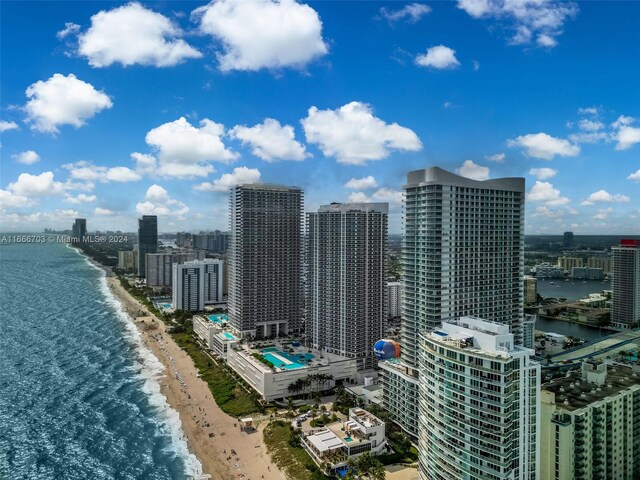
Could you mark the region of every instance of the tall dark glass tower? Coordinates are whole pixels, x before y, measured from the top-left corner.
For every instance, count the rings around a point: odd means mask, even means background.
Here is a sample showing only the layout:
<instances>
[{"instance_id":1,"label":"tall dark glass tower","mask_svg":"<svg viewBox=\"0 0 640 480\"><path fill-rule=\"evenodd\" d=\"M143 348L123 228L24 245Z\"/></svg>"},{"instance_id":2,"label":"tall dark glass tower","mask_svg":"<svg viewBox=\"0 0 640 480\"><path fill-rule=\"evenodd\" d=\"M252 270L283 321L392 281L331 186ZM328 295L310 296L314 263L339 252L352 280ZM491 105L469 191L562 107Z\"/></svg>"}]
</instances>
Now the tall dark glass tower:
<instances>
[{"instance_id":1,"label":"tall dark glass tower","mask_svg":"<svg viewBox=\"0 0 640 480\"><path fill-rule=\"evenodd\" d=\"M72 227L72 235L78 242L82 243L83 239L86 235L87 231L86 224L86 219L82 218L76 218Z\"/></svg>"},{"instance_id":2,"label":"tall dark glass tower","mask_svg":"<svg viewBox=\"0 0 640 480\"><path fill-rule=\"evenodd\" d=\"M158 240L157 221L157 216L153 215L145 215L139 220L138 239L138 275L144 277L146 270L146 253L157 253Z\"/></svg>"}]
</instances>

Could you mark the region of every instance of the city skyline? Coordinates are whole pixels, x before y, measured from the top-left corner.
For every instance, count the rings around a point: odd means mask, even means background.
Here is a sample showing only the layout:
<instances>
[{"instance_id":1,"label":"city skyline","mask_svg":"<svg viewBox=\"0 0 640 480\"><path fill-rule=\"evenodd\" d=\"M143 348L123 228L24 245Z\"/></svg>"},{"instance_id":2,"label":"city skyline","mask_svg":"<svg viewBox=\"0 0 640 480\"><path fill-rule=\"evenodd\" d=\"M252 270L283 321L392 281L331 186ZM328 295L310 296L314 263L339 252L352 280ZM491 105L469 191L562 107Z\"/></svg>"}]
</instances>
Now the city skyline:
<instances>
[{"instance_id":1,"label":"city skyline","mask_svg":"<svg viewBox=\"0 0 640 480\"><path fill-rule=\"evenodd\" d=\"M2 42L22 47L3 51L2 68L0 218L3 231L36 231L67 226L76 217L88 218L92 228L134 231L141 215L158 215L162 231L227 229L227 190L236 183L266 182L299 186L305 193L305 211L310 213L326 202L390 202L389 234L401 233L402 180L407 171L437 166L475 179L520 176L526 179L525 233L639 234L640 138L640 98L635 94L640 71L632 60L640 43L640 34L631 27L640 7L635 3L544 3L514 12L493 2L379 3L265 3L244 8L224 0L211 5L174 2L170 4L135 3L39 4L41 15L32 17L29 4L3 1ZM298 17L298 30L284 23L278 40L259 30L247 45L233 28L263 14L277 22L286 11ZM120 37L101 44L102 35L116 24L123 26ZM146 39L153 48L127 48ZM156 28L135 29L145 20ZM21 28L28 17L32 28Z\"/></svg>"}]
</instances>

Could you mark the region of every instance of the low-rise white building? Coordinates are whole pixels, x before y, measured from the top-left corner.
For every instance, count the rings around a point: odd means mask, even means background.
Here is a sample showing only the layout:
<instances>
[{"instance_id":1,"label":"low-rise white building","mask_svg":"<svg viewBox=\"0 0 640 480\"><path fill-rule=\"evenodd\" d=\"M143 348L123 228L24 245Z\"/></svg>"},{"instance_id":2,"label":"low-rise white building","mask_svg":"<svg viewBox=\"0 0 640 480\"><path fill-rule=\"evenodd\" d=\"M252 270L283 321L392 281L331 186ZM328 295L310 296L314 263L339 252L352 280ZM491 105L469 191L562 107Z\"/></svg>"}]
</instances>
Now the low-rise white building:
<instances>
[{"instance_id":1,"label":"low-rise white building","mask_svg":"<svg viewBox=\"0 0 640 480\"><path fill-rule=\"evenodd\" d=\"M207 345L207 348L212 349L213 341L213 337L221 330L215 324L208 319L208 318L196 315L192 319L194 333Z\"/></svg>"},{"instance_id":2,"label":"low-rise white building","mask_svg":"<svg viewBox=\"0 0 640 480\"><path fill-rule=\"evenodd\" d=\"M369 412L360 408L351 408L349 412L349 418L344 422L336 422L321 428L316 428L302 434L302 445L317 465L323 468L328 465L328 469L333 472L345 466L350 458L355 458L367 452L374 456L387 452L387 443L385 435L385 423Z\"/></svg>"},{"instance_id":3,"label":"low-rise white building","mask_svg":"<svg viewBox=\"0 0 640 480\"><path fill-rule=\"evenodd\" d=\"M333 387L336 381L343 380L357 380L360 376L357 359L347 358L325 352L314 350L309 350L305 347L279 343L274 346L262 348L253 348L249 345L236 343L234 348L228 348L226 354L228 365L236 372L267 401L271 401L284 398L292 395L305 392L290 392L289 385L307 376L322 374L331 376L332 380L326 382L321 390L326 390Z\"/></svg>"}]
</instances>

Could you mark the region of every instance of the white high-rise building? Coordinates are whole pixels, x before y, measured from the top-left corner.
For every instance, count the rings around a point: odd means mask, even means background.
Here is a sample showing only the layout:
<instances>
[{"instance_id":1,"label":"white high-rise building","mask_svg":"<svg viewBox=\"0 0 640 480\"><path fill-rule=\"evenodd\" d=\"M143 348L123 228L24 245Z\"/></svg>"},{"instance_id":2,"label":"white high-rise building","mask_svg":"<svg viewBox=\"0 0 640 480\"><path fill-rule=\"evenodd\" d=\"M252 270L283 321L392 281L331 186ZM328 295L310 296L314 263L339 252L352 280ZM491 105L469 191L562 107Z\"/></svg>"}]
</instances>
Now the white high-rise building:
<instances>
[{"instance_id":1,"label":"white high-rise building","mask_svg":"<svg viewBox=\"0 0 640 480\"><path fill-rule=\"evenodd\" d=\"M200 311L204 310L205 301L204 280L205 275L204 262L192 261L173 265L172 300L172 307L177 310L196 311Z\"/></svg>"},{"instance_id":2,"label":"white high-rise building","mask_svg":"<svg viewBox=\"0 0 640 480\"><path fill-rule=\"evenodd\" d=\"M334 203L321 206L317 212L307 213L307 300L306 333L309 344L314 348L350 358L360 359L359 367L364 369L374 367L376 363L372 345L382 337L383 323L386 319L386 264L388 209L388 203L358 203L348 204Z\"/></svg>"},{"instance_id":3,"label":"white high-rise building","mask_svg":"<svg viewBox=\"0 0 640 480\"><path fill-rule=\"evenodd\" d=\"M206 259L202 262L204 265L204 288L205 304L215 304L223 302L224 263L222 259Z\"/></svg>"},{"instance_id":4,"label":"white high-rise building","mask_svg":"<svg viewBox=\"0 0 640 480\"><path fill-rule=\"evenodd\" d=\"M173 270L172 305L177 310L202 311L207 304L223 303L223 261L218 259L206 259L189 261L182 263L174 263Z\"/></svg>"},{"instance_id":5,"label":"white high-rise building","mask_svg":"<svg viewBox=\"0 0 640 480\"><path fill-rule=\"evenodd\" d=\"M613 263L612 267L613 279L612 284L613 296L611 320L614 327L622 329L634 328L640 325L640 240L622 239L619 246L612 247L613 257Z\"/></svg>"},{"instance_id":6,"label":"white high-rise building","mask_svg":"<svg viewBox=\"0 0 640 480\"><path fill-rule=\"evenodd\" d=\"M409 172L405 189L405 228L402 250L402 272L403 294L401 342L401 361L381 363L384 405L392 414L397 423L409 434L416 438L418 431L418 367L418 338L421 332L437 327L443 322L470 315L509 325L517 344L523 343L524 296L524 178L507 178L478 181L459 176L436 167Z\"/></svg>"},{"instance_id":7,"label":"white high-rise building","mask_svg":"<svg viewBox=\"0 0 640 480\"><path fill-rule=\"evenodd\" d=\"M419 393L419 475L421 480L535 480L539 478L538 442L540 401L538 394L540 383L540 365L530 359L535 351L517 345L507 325L472 317L463 317L458 320L443 322L441 327L421 334Z\"/></svg>"},{"instance_id":8,"label":"white high-rise building","mask_svg":"<svg viewBox=\"0 0 640 480\"><path fill-rule=\"evenodd\" d=\"M191 252L163 252L159 253L150 253L146 254L145 269L146 267L146 285L150 287L156 286L161 287L171 287L172 283L173 265L183 263L187 261L191 261L196 259L196 254Z\"/></svg>"},{"instance_id":9,"label":"white high-rise building","mask_svg":"<svg viewBox=\"0 0 640 480\"><path fill-rule=\"evenodd\" d=\"M387 285L388 311L388 318L394 318L401 316L402 284L402 282L388 282Z\"/></svg>"},{"instance_id":10,"label":"white high-rise building","mask_svg":"<svg viewBox=\"0 0 640 480\"><path fill-rule=\"evenodd\" d=\"M229 325L241 336L272 337L282 333L301 332L303 328L302 240L303 205L303 193L300 188L265 184L246 184L234 187L230 192L230 240L227 259L229 269L228 288Z\"/></svg>"}]
</instances>

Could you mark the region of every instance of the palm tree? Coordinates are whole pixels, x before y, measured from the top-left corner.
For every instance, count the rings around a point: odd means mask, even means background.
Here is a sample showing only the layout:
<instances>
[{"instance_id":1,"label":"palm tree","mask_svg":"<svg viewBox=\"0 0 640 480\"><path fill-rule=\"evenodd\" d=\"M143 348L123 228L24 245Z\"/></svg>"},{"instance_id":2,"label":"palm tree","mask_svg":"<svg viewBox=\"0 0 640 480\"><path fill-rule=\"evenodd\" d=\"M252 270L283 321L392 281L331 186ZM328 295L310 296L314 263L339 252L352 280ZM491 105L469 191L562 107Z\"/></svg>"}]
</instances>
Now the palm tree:
<instances>
[{"instance_id":1,"label":"palm tree","mask_svg":"<svg viewBox=\"0 0 640 480\"><path fill-rule=\"evenodd\" d=\"M371 480L385 480L386 476L386 470L384 466L379 460L375 459L374 460L374 464L372 469L369 475Z\"/></svg>"},{"instance_id":2,"label":"palm tree","mask_svg":"<svg viewBox=\"0 0 640 480\"><path fill-rule=\"evenodd\" d=\"M292 419L295 415L295 405L291 397L287 397L287 416Z\"/></svg>"}]
</instances>

